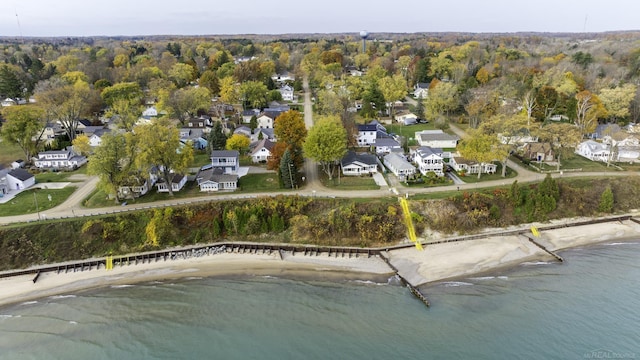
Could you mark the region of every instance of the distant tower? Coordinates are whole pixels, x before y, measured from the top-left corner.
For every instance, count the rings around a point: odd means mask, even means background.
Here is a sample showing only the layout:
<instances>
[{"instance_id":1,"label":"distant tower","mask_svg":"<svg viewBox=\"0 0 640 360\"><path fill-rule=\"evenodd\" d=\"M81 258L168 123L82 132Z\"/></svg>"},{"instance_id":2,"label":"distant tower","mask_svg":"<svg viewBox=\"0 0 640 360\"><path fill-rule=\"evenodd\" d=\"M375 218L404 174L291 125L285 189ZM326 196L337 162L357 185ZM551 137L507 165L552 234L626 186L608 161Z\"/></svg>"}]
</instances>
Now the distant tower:
<instances>
[{"instance_id":1,"label":"distant tower","mask_svg":"<svg viewBox=\"0 0 640 360\"><path fill-rule=\"evenodd\" d=\"M361 32L360 30L360 36L362 39L362 53L366 53L366 39L368 38L369 34L366 30L362 30Z\"/></svg>"}]
</instances>

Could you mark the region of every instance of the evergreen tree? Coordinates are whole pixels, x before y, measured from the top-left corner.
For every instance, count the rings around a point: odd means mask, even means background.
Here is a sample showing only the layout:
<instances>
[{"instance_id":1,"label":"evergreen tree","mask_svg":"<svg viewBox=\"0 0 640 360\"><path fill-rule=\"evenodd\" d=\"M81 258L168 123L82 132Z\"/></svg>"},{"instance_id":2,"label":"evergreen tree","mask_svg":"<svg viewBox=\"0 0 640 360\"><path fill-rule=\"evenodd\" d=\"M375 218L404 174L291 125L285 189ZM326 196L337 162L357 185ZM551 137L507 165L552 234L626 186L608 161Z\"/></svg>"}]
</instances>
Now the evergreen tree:
<instances>
[{"instance_id":1,"label":"evergreen tree","mask_svg":"<svg viewBox=\"0 0 640 360\"><path fill-rule=\"evenodd\" d=\"M296 186L296 179L297 169L294 160L288 148L283 154L280 161L280 165L279 170L281 182L283 188L292 189Z\"/></svg>"},{"instance_id":2,"label":"evergreen tree","mask_svg":"<svg viewBox=\"0 0 640 360\"><path fill-rule=\"evenodd\" d=\"M598 208L598 211L603 212L609 213L613 212L614 202L614 198L612 190L610 186L608 186L603 192L601 196L600 201Z\"/></svg>"},{"instance_id":3,"label":"evergreen tree","mask_svg":"<svg viewBox=\"0 0 640 360\"><path fill-rule=\"evenodd\" d=\"M224 150L226 145L227 138L222 129L222 125L219 121L215 121L213 127L211 131L207 137L209 151L216 150Z\"/></svg>"},{"instance_id":4,"label":"evergreen tree","mask_svg":"<svg viewBox=\"0 0 640 360\"><path fill-rule=\"evenodd\" d=\"M257 116L255 115L253 115L250 120L250 128L252 131L258 127Z\"/></svg>"},{"instance_id":5,"label":"evergreen tree","mask_svg":"<svg viewBox=\"0 0 640 360\"><path fill-rule=\"evenodd\" d=\"M422 94L421 93L419 97L417 100L417 105L415 109L415 114L418 118L423 119L425 118L425 111L424 104L422 96Z\"/></svg>"}]
</instances>

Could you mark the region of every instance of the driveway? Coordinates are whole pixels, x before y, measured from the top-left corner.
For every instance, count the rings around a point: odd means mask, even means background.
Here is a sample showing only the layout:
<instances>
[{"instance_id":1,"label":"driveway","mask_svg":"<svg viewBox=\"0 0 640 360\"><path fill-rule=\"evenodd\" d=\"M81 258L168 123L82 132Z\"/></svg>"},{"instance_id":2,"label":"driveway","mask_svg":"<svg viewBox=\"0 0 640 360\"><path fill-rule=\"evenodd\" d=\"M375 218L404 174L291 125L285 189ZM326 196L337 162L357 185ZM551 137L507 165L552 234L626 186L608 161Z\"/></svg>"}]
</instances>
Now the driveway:
<instances>
[{"instance_id":1,"label":"driveway","mask_svg":"<svg viewBox=\"0 0 640 360\"><path fill-rule=\"evenodd\" d=\"M384 177L381 173L377 172L373 174L373 178L376 184L382 188L384 187L388 187L388 185Z\"/></svg>"}]
</instances>

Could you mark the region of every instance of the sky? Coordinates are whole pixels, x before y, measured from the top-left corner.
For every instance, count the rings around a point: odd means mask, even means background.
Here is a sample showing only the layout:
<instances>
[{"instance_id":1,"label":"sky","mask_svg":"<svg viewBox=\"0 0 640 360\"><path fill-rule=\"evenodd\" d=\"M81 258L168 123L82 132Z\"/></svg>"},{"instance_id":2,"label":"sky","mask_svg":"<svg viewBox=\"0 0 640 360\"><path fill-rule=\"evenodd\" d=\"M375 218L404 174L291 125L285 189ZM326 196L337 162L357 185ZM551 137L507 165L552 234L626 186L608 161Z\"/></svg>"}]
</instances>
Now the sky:
<instances>
[{"instance_id":1,"label":"sky","mask_svg":"<svg viewBox=\"0 0 640 360\"><path fill-rule=\"evenodd\" d=\"M261 0L191 0L187 1L149 0L0 0L0 36L94 36L257 34L318 33L356 33L360 31L409 33L418 32L585 32L598 32L622 30L640 30L640 0L451 0L442 1L426 0L383 1L379 0L299 0L295 1Z\"/></svg>"}]
</instances>

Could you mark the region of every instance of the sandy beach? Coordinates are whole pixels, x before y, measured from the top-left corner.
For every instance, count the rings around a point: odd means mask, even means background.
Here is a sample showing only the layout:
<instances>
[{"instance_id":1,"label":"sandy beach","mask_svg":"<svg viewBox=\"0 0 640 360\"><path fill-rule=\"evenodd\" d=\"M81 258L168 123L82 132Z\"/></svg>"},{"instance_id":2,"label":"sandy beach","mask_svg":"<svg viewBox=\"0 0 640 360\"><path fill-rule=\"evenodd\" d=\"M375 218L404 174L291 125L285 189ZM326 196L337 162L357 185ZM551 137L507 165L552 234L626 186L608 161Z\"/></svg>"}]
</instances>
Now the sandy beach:
<instances>
[{"instance_id":1,"label":"sandy beach","mask_svg":"<svg viewBox=\"0 0 640 360\"><path fill-rule=\"evenodd\" d=\"M384 261L376 257L367 258L363 257L328 257L327 255L311 256L285 254L282 261L276 254L252 254L222 253L214 255L185 259L153 262L134 265L114 266L113 270L90 270L62 273L49 272L41 274L36 283L32 282L34 275L20 276L0 279L0 306L55 295L66 294L88 289L117 285L133 284L148 281L190 277L241 275L303 276L313 274L316 278L322 275L347 278L354 277L365 280L377 280L391 276L393 272Z\"/></svg>"},{"instance_id":2,"label":"sandy beach","mask_svg":"<svg viewBox=\"0 0 640 360\"><path fill-rule=\"evenodd\" d=\"M412 248L390 251L388 256L392 265L398 269L398 273L413 285L418 286L439 281L458 278L514 266L526 262L542 262L557 261L554 257L535 245L524 236L519 235L500 236L496 235L478 239L429 245L424 245L424 251L417 251ZM536 242L551 252L610 241L620 241L640 239L640 224L627 220L588 225L572 226L545 231L541 229L539 237L535 238Z\"/></svg>"},{"instance_id":3,"label":"sandy beach","mask_svg":"<svg viewBox=\"0 0 640 360\"><path fill-rule=\"evenodd\" d=\"M0 306L55 295L65 294L93 288L139 283L148 281L187 277L261 275L296 277L351 278L380 281L394 274L393 270L378 256L341 257L329 256L325 253L318 255L307 256L301 253L284 252L282 260L278 254L238 253L221 253L213 255L174 260L149 262L135 265L116 266L111 270L90 270L61 273L49 272L41 274L36 283L32 282L34 275L19 276L0 279ZM385 256L402 277L414 286L490 272L528 262L551 262L557 260L523 235L488 235L484 238L424 245L424 251L419 251L412 247L384 251ZM640 224L626 220L587 225L571 226L550 230L541 230L535 241L550 251L555 251L609 241L620 241L640 239Z\"/></svg>"}]
</instances>

